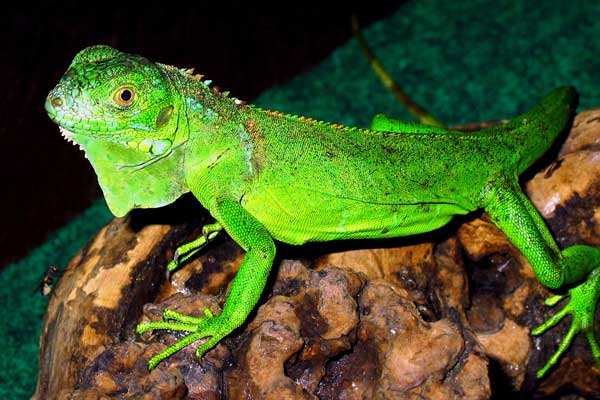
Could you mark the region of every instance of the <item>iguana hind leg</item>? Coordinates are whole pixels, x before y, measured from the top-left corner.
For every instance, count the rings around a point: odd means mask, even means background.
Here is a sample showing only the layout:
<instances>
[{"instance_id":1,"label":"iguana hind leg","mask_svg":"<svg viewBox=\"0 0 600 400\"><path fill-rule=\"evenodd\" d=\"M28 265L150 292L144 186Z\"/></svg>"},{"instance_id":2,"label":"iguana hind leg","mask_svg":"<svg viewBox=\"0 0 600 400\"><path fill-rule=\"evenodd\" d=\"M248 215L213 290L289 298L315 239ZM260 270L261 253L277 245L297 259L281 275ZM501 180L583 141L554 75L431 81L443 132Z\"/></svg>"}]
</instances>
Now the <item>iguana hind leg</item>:
<instances>
[{"instance_id":1,"label":"iguana hind leg","mask_svg":"<svg viewBox=\"0 0 600 400\"><path fill-rule=\"evenodd\" d=\"M559 323L565 316L570 314L572 318L571 324L569 330L559 345L557 350L548 361L537 373L538 378L542 378L550 368L557 363L561 356L569 347L577 333L582 332L586 337L590 346L592 354L598 366L600 367L600 347L595 337L594 326L596 305L600 294L600 268L596 268L590 273L585 281L577 286L569 290L567 294L557 295L549 298L544 302L548 306L553 306L565 297L569 296L570 300L560 311L541 325L531 331L531 334L536 336L542 334L552 327Z\"/></svg>"},{"instance_id":2,"label":"iguana hind leg","mask_svg":"<svg viewBox=\"0 0 600 400\"><path fill-rule=\"evenodd\" d=\"M561 251L557 245L539 213L521 190L516 178L510 179L498 179L485 194L483 205L495 224L500 228L528 260L542 284L552 289L560 289L563 285L583 281L570 289L566 295L553 296L546 301L545 305L554 305L563 298L569 296L569 301L561 311L532 331L532 335L540 335L562 320L569 313L572 317L570 328L557 350L537 373L538 378L543 377L550 368L555 365L578 333L582 332L586 337L597 365L600 370L600 348L594 334L594 320L596 304L600 295L600 249L591 246L579 245L572 246Z\"/></svg>"}]
</instances>

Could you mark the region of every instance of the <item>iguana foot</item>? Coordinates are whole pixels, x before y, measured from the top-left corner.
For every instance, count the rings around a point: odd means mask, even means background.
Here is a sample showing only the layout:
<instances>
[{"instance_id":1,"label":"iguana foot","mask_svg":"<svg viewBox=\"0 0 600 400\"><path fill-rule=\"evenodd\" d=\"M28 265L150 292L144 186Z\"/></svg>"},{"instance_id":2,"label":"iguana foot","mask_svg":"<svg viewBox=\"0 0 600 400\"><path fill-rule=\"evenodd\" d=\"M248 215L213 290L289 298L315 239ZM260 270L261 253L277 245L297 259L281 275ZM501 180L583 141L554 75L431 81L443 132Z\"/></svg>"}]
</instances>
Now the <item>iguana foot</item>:
<instances>
[{"instance_id":1,"label":"iguana foot","mask_svg":"<svg viewBox=\"0 0 600 400\"><path fill-rule=\"evenodd\" d=\"M167 266L167 273L170 273L177 269L179 266L190 258L203 248L212 240L217 236L222 229L222 225L217 222L203 226L202 231L202 235L196 239L180 246L176 250L173 259Z\"/></svg>"},{"instance_id":2,"label":"iguana foot","mask_svg":"<svg viewBox=\"0 0 600 400\"><path fill-rule=\"evenodd\" d=\"M192 343L201 339L210 338L197 348L196 353L197 358L201 358L203 354L214 346L225 336L232 330L228 328L227 321L219 316L215 316L207 307L204 312L205 317L201 318L191 316L179 313L175 311L167 309L163 312L163 321L146 322L138 324L136 328L136 333L141 334L151 330L168 330L186 332L190 334L178 341L150 359L148 363L148 369L152 370L162 361Z\"/></svg>"},{"instance_id":3,"label":"iguana foot","mask_svg":"<svg viewBox=\"0 0 600 400\"><path fill-rule=\"evenodd\" d=\"M586 336L591 349L592 354L599 369L600 369L600 347L595 337L594 330L595 309L598 298L600 295L600 268L595 268L588 276L586 281L573 288L568 291L568 295L557 295L549 298L544 302L548 306L554 306L565 297L570 296L568 304L556 314L541 325L531 331L531 335L540 335L560 322L567 314L571 314L572 318L571 324L567 333L559 345L557 350L543 367L536 374L538 378L542 378L550 368L556 364L562 355L570 345L577 334L581 332Z\"/></svg>"}]
</instances>

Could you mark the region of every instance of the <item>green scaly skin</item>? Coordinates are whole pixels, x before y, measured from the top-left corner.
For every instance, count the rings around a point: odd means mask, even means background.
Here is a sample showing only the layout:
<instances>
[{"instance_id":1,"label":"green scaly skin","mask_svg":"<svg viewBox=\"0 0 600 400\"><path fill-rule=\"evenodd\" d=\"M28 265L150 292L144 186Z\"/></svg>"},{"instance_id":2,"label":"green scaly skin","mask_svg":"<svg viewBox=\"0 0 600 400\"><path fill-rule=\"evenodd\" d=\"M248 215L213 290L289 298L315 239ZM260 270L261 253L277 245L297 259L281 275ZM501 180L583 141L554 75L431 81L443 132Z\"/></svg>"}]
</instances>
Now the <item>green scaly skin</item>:
<instances>
[{"instance_id":1,"label":"green scaly skin","mask_svg":"<svg viewBox=\"0 0 600 400\"><path fill-rule=\"evenodd\" d=\"M600 366L600 349L594 336L593 323L595 307L600 291L600 249L579 245L560 251L540 215L518 186L518 176L548 149L559 133L566 129L578 100L574 88L556 88L528 112L507 124L467 134L441 128L398 121L384 116L375 117L371 130L344 127L255 108L210 88L208 83L186 71L123 53L104 45L81 50L46 102L46 109L67 139L79 144L94 167L109 207L116 216L123 216L134 208L152 208L168 204L190 190L217 222L204 228L201 238L178 248L169 270L176 268L224 229L247 253L232 285L222 312L218 317L205 310L203 318L190 317L166 309L163 321L139 324L137 333L160 329L190 332L188 336L149 360L150 369L172 354L195 341L208 338L197 350L198 358L246 320L261 295L275 256L275 240L298 245L306 242L344 239L396 237L430 231L444 225L455 215L483 208L529 261L541 283L551 289L578 282L568 293L570 301L561 311L531 333L540 335L568 314L573 316L569 333L537 376L542 377L557 361L580 331L586 335L596 362ZM555 305L560 296L551 298L546 304Z\"/></svg>"}]
</instances>

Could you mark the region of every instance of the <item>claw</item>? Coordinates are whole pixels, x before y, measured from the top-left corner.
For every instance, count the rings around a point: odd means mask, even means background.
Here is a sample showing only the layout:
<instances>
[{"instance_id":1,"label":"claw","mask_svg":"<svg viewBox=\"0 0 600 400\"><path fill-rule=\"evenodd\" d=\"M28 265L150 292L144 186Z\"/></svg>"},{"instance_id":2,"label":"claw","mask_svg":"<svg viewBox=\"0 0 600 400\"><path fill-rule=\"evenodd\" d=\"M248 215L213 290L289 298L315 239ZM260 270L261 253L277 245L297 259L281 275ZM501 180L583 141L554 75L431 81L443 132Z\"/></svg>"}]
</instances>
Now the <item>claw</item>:
<instances>
[{"instance_id":1,"label":"claw","mask_svg":"<svg viewBox=\"0 0 600 400\"><path fill-rule=\"evenodd\" d=\"M151 330L167 330L183 332L190 332L187 336L168 347L150 359L148 363L148 369L152 370L163 360L180 350L198 340L204 339L208 339L197 348L196 354L199 358L207 351L218 343L230 330L226 329L227 323L218 317L214 315L210 309L206 308L203 311L204 317L195 317L187 315L168 309L163 310L163 320L150 322L141 323L137 325L136 331L139 335Z\"/></svg>"},{"instance_id":2,"label":"claw","mask_svg":"<svg viewBox=\"0 0 600 400\"><path fill-rule=\"evenodd\" d=\"M568 307L565 307L541 325L532 330L531 333L532 335L536 336L540 335L559 323L569 312Z\"/></svg>"},{"instance_id":3,"label":"claw","mask_svg":"<svg viewBox=\"0 0 600 400\"><path fill-rule=\"evenodd\" d=\"M169 274L178 268L179 266L178 258L174 258L173 260L169 262L166 269ZM176 253L177 255L177 252Z\"/></svg>"},{"instance_id":4,"label":"claw","mask_svg":"<svg viewBox=\"0 0 600 400\"><path fill-rule=\"evenodd\" d=\"M210 309L207 308L203 310L204 317L195 317L177 312L173 310L169 309L165 309L163 312L163 318L165 321L170 320L186 323L193 324L200 324L204 319L214 317L214 315Z\"/></svg>"},{"instance_id":5,"label":"claw","mask_svg":"<svg viewBox=\"0 0 600 400\"><path fill-rule=\"evenodd\" d=\"M178 341L174 344L168 347L155 356L151 357L148 363L148 370L153 370L160 362L174 354L178 351L191 344L195 341L202 338L201 332L196 332L189 335Z\"/></svg>"},{"instance_id":6,"label":"claw","mask_svg":"<svg viewBox=\"0 0 600 400\"><path fill-rule=\"evenodd\" d=\"M558 349L541 369L537 371L536 375L538 379L542 378L546 373L549 369L553 367L571 344L573 340L578 332L578 329L574 326L572 324L569 330L561 342Z\"/></svg>"},{"instance_id":7,"label":"claw","mask_svg":"<svg viewBox=\"0 0 600 400\"><path fill-rule=\"evenodd\" d=\"M600 367L600 346L595 338L594 329L594 320L596 303L600 294L600 274L594 272L590 273L586 281L573 288L568 291L568 295L558 295L548 298L545 302L546 305L553 306L566 297L570 296L569 302L558 312L541 325L531 331L531 335L540 335L556 325L569 313L572 317L571 323L567 333L560 343L558 348L546 363L536 374L538 378L541 378L554 366L569 347L578 333L583 332L589 344L593 356L599 369Z\"/></svg>"},{"instance_id":8,"label":"claw","mask_svg":"<svg viewBox=\"0 0 600 400\"><path fill-rule=\"evenodd\" d=\"M203 248L220 233L223 228L219 223L212 223L214 224L205 225L202 230L202 235L193 241L186 243L178 247L175 252L172 260L167 266L167 272L170 273L177 269L181 264L185 262ZM170 274L168 274L166 278L170 278Z\"/></svg>"},{"instance_id":9,"label":"claw","mask_svg":"<svg viewBox=\"0 0 600 400\"><path fill-rule=\"evenodd\" d=\"M567 296L568 295L562 294L564 295L555 295L548 298L544 301L545 305L551 307L555 305Z\"/></svg>"},{"instance_id":10,"label":"claw","mask_svg":"<svg viewBox=\"0 0 600 400\"><path fill-rule=\"evenodd\" d=\"M195 354L197 358L197 359L201 359L202 356L209 350L217 344L219 340L216 336L212 336L208 340L197 347Z\"/></svg>"}]
</instances>

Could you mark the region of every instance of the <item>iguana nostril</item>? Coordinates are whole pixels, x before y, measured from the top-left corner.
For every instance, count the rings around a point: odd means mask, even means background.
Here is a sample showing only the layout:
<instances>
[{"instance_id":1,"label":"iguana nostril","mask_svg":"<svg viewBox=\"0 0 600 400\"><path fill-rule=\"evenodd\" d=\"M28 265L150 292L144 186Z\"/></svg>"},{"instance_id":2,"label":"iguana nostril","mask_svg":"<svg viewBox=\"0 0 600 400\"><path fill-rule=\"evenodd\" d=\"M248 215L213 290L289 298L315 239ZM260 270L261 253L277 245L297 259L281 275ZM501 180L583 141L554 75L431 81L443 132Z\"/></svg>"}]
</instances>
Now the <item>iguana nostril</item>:
<instances>
[{"instance_id":1,"label":"iguana nostril","mask_svg":"<svg viewBox=\"0 0 600 400\"><path fill-rule=\"evenodd\" d=\"M58 96L51 98L51 102L52 106L57 108L62 106L64 103L62 97Z\"/></svg>"}]
</instances>

